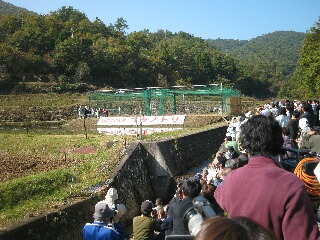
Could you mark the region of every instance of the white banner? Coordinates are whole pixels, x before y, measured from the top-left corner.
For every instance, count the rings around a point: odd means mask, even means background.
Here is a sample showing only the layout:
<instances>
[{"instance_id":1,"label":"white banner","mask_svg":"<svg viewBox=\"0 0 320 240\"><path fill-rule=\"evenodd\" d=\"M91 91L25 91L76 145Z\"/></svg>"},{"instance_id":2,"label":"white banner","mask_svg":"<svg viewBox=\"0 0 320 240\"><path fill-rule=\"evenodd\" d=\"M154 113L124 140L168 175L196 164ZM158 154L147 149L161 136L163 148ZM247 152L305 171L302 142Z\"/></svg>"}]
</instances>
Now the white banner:
<instances>
[{"instance_id":1,"label":"white banner","mask_svg":"<svg viewBox=\"0 0 320 240\"><path fill-rule=\"evenodd\" d=\"M110 135L124 135L122 134L131 135L135 135L140 134L140 129L134 128L97 128L98 132L103 134ZM183 129L181 128L143 128L142 131L142 135L153 134L151 133L160 132L166 132L178 130Z\"/></svg>"},{"instance_id":2,"label":"white banner","mask_svg":"<svg viewBox=\"0 0 320 240\"><path fill-rule=\"evenodd\" d=\"M100 118L97 124L99 126L103 125L112 126L131 126L140 125L140 122L143 126L156 125L171 125L180 124L180 125L184 124L185 116L186 115L174 115L170 116L145 116L140 118L140 116L138 117L100 117Z\"/></svg>"}]
</instances>

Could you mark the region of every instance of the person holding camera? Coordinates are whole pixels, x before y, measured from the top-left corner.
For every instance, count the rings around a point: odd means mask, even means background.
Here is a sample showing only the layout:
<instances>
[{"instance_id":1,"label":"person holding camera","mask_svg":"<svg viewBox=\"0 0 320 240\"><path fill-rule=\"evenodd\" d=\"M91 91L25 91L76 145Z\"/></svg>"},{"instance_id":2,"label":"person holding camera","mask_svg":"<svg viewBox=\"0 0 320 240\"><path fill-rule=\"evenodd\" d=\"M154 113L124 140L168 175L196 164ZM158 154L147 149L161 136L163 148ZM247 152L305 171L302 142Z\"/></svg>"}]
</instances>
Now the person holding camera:
<instances>
[{"instance_id":1,"label":"person holding camera","mask_svg":"<svg viewBox=\"0 0 320 240\"><path fill-rule=\"evenodd\" d=\"M181 189L181 201L177 199L174 199L170 201L169 206L169 214L173 219L173 228L172 235L187 235L189 234L189 230L185 227L184 222L184 216L187 210L194 206L193 205L192 199L200 195L201 190L201 186L199 182L194 179L190 178L183 182Z\"/></svg>"},{"instance_id":2,"label":"person holding camera","mask_svg":"<svg viewBox=\"0 0 320 240\"><path fill-rule=\"evenodd\" d=\"M133 218L133 239L138 240L150 240L154 239L157 235L156 232L160 232L161 228L160 229L160 225L156 219L157 216L153 216L153 208L154 206L152 202L148 200L145 201L141 203L141 210L142 214L141 216L137 216Z\"/></svg>"},{"instance_id":3,"label":"person holding camera","mask_svg":"<svg viewBox=\"0 0 320 240\"><path fill-rule=\"evenodd\" d=\"M246 123L241 126L240 139L239 137L240 146L245 149L249 156L248 164L242 167L232 171L227 175L222 184L217 187L214 194L215 198L218 203L228 214L231 218L240 216L249 218L268 230L273 231L278 239L316 239L320 236L315 213L306 189L303 183L296 175L281 168L275 156L281 153L283 142L281 125L272 117L268 117L260 115L250 117Z\"/></svg>"},{"instance_id":4,"label":"person holding camera","mask_svg":"<svg viewBox=\"0 0 320 240\"><path fill-rule=\"evenodd\" d=\"M98 239L113 240L125 240L125 234L123 228L119 222L120 214L117 214L117 211L112 209L104 202L98 202L95 206L95 211L93 216L95 221L92 223L87 223L83 228L83 238L86 240L94 240Z\"/></svg>"}]
</instances>

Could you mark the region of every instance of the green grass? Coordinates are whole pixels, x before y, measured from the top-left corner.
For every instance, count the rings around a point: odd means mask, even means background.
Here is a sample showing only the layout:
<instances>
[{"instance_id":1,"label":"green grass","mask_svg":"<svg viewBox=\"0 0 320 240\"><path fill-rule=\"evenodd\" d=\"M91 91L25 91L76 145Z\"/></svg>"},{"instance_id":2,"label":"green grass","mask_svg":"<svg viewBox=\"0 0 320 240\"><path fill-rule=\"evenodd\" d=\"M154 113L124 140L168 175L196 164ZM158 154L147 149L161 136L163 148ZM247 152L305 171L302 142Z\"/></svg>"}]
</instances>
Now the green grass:
<instances>
[{"instance_id":1,"label":"green grass","mask_svg":"<svg viewBox=\"0 0 320 240\"><path fill-rule=\"evenodd\" d=\"M55 107L59 108L73 106L73 105L77 106L80 104L84 105L88 103L88 96L85 94L75 93L77 94L56 94L53 93L49 94L22 94L0 95L1 107L6 109L15 108L20 108L25 110L31 107Z\"/></svg>"},{"instance_id":2,"label":"green grass","mask_svg":"<svg viewBox=\"0 0 320 240\"><path fill-rule=\"evenodd\" d=\"M98 150L96 154L67 154L67 164L52 168L47 171L44 170L36 174L31 174L18 178L1 182L0 187L0 229L23 219L23 217L28 215L46 211L56 205L60 205L76 196L86 197L92 194L85 189L107 180L112 169L118 162L122 154L123 149L121 137L97 135L89 136L88 140L82 135L38 135L16 134L2 134L0 141L0 147L2 150L2 157L0 161L8 160L13 166L23 165L23 162L28 163L29 161L36 162L45 166L56 163L65 163L64 155L61 151L61 148L67 148L71 150L75 148L84 147L96 147ZM106 150L106 141L119 140L110 148ZM72 176L74 169L74 165L75 159L77 162L75 174L76 178L72 183Z\"/></svg>"},{"instance_id":3,"label":"green grass","mask_svg":"<svg viewBox=\"0 0 320 240\"><path fill-rule=\"evenodd\" d=\"M36 174L28 174L22 177L0 182L0 226L7 226L21 220L30 214L36 214L40 212L44 212L56 205L59 206L75 197L85 197L91 194L87 189L107 180L112 170L121 158L123 151L122 140L122 136L89 135L87 140L83 134L73 135L53 135L14 133L4 133L0 139L1 161L10 161L11 166L22 166L36 162L48 167L48 171L44 169L40 172ZM223 123L218 123L213 125L199 128L187 128L182 130L164 133L156 133L151 135L143 136L142 140L151 141L157 141L172 138L176 138L185 135L205 130L225 124ZM98 150L96 154L71 154L72 149L81 147L96 147ZM75 160L77 161L76 172L76 179L72 183L72 176L74 169L74 164ZM62 147L70 150L67 154L67 162L65 163L64 155L61 151ZM106 148L106 142L117 140L113 146L109 149ZM137 139L135 136L126 136L129 143ZM58 168L50 165L56 163L62 166Z\"/></svg>"},{"instance_id":4,"label":"green grass","mask_svg":"<svg viewBox=\"0 0 320 240\"><path fill-rule=\"evenodd\" d=\"M7 180L0 181L0 230L21 220L31 214L35 215L61 205L77 197L87 197L90 193L86 189L107 180L112 170L121 158L123 151L122 140L121 136L109 136L94 134L96 127L96 120L88 120L87 124L90 129L89 138L85 138L82 120L72 120L64 126L59 127L55 130L43 129L38 135L33 122L28 135L25 129L10 131L2 131L0 141L0 172ZM1 110L14 114L17 112L24 113L35 107L45 112L51 109L60 108L66 108L71 109L77 106L87 104L87 94L25 94L23 95L0 95ZM146 136L142 136L142 140L155 141L178 137L219 126L218 124L197 128L188 128L174 132L158 133ZM72 150L80 147L96 147L98 150L96 154L71 154ZM77 161L76 178L72 183L72 177L75 159ZM35 164L39 167L35 175L27 166ZM111 148L106 149L106 142L118 140ZM69 149L66 160L61 148ZM128 144L137 138L127 135ZM5 166L12 167L11 171L4 172ZM12 176L20 171L19 178Z\"/></svg>"},{"instance_id":5,"label":"green grass","mask_svg":"<svg viewBox=\"0 0 320 240\"><path fill-rule=\"evenodd\" d=\"M216 128L220 126L224 126L227 124L224 122L219 122L217 123L200 127L188 128L182 128L184 129L169 132L155 133L148 135L142 136L142 140L145 141L160 141L162 140L176 138L184 136L189 134L193 134L199 132L211 129Z\"/></svg>"}]
</instances>

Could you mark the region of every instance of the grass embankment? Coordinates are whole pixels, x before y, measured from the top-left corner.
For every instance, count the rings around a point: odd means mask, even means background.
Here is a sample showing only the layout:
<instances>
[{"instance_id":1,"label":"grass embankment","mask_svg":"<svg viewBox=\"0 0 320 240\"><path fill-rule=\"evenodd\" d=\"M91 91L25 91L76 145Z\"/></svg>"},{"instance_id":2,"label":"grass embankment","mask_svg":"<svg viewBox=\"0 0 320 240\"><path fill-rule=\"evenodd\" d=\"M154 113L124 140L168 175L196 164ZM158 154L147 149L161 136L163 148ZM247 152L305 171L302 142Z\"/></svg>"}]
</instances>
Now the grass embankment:
<instances>
[{"instance_id":1,"label":"grass embankment","mask_svg":"<svg viewBox=\"0 0 320 240\"><path fill-rule=\"evenodd\" d=\"M78 197L86 197L90 194L86 189L108 179L110 172L117 164L123 153L123 143L121 137L97 135L95 126L97 119L87 119L87 124L89 131L88 139L85 138L83 127L84 120L75 119L77 115L71 111L78 106L87 104L87 95L83 94L28 94L24 95L0 95L0 120L6 120L26 122L26 116L31 123L29 132L24 129L20 131L9 131L5 130L1 133L0 148L0 230L18 222L29 216L35 216L55 209L66 203L74 201ZM155 141L178 137L214 127L224 123L215 123L202 117L200 122L198 118L192 119L188 124L195 127L167 133L158 133L142 137L142 140ZM53 129L43 129L35 131L33 119L29 115L36 115L40 119L50 111L54 111L58 109L65 109L70 114L72 121L63 121L63 126ZM81 147L92 147L97 148L96 154L73 154L72 150ZM77 162L74 181L72 181L75 159ZM114 139L118 140L108 149L106 142L113 142ZM136 138L127 136L127 144ZM66 159L62 149L68 149Z\"/></svg>"},{"instance_id":2,"label":"grass embankment","mask_svg":"<svg viewBox=\"0 0 320 240\"><path fill-rule=\"evenodd\" d=\"M0 154L0 171L2 175L0 179L0 230L18 222L29 216L35 216L40 213L43 213L54 210L65 203L72 202L80 197L88 197L91 193L86 189L107 180L113 168L116 166L122 155L124 150L122 136L89 135L87 140L83 134L61 135L28 134L24 133L4 133L0 139L0 147L2 150ZM198 128L187 128L178 131L163 133L157 133L142 137L142 140L151 141L156 141L174 138L220 126L225 124L223 121L209 126L205 126ZM71 153L75 150L83 147L93 147L97 149L97 152L93 154L79 154ZM134 136L126 136L128 145L137 138ZM75 159L77 162L74 181L72 181L72 177L74 169ZM109 148L107 143L113 143L112 147ZM66 148L67 155L63 154Z\"/></svg>"},{"instance_id":3,"label":"grass embankment","mask_svg":"<svg viewBox=\"0 0 320 240\"><path fill-rule=\"evenodd\" d=\"M0 95L1 107L5 109L9 110L13 108L20 108L26 110L32 107L54 107L56 108L70 106L77 106L80 104L84 105L88 103L88 96L85 94L76 93L74 94L56 94L53 93L49 94L20 94Z\"/></svg>"},{"instance_id":4,"label":"grass embankment","mask_svg":"<svg viewBox=\"0 0 320 240\"><path fill-rule=\"evenodd\" d=\"M75 197L87 197L90 193L85 189L107 180L111 170L118 162L123 150L122 140L118 137L112 147L107 149L106 142L114 142L115 136L104 136L92 135L87 139L82 135L38 135L16 134L2 134L0 141L1 156L0 165L1 172L4 178L0 184L0 225L2 229L9 225L21 220L25 217L36 215L42 212L47 212L60 205L64 204ZM82 147L92 147L97 148L96 154L79 154L71 153L74 149ZM74 181L72 181L75 160L77 161ZM64 148L68 150L66 158L63 152ZM14 178L15 174L18 178Z\"/></svg>"}]
</instances>

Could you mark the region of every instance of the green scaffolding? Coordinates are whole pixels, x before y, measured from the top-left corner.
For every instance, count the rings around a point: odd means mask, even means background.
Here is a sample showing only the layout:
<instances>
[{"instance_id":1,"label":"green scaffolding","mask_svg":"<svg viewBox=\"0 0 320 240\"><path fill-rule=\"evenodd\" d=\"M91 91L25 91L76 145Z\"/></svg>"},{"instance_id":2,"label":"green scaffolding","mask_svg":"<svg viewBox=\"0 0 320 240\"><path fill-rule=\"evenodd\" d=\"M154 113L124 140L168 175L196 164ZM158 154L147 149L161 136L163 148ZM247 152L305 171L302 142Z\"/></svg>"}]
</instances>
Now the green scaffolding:
<instances>
[{"instance_id":1,"label":"green scaffolding","mask_svg":"<svg viewBox=\"0 0 320 240\"><path fill-rule=\"evenodd\" d=\"M196 87L198 86L191 87L177 86L170 88L165 88L155 87L143 89L125 89L98 91L91 92L88 97L89 101L89 106L96 107L107 108L113 111L117 114L121 115L121 107L115 107L121 105L121 103L131 103L131 107L129 111L133 114L138 114L138 113L149 116L152 115L152 109L153 111L152 103L157 103L158 105L157 110L155 114L160 115L166 114L169 110L169 105L171 109L170 110L173 114L177 114L177 97L184 98L186 96L216 96L221 102L222 112L226 113L227 99L231 97L240 97L241 93L237 90L234 90L220 86L206 86ZM167 100L171 100L169 104Z\"/></svg>"}]
</instances>

